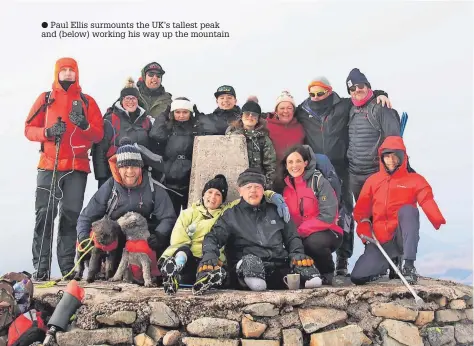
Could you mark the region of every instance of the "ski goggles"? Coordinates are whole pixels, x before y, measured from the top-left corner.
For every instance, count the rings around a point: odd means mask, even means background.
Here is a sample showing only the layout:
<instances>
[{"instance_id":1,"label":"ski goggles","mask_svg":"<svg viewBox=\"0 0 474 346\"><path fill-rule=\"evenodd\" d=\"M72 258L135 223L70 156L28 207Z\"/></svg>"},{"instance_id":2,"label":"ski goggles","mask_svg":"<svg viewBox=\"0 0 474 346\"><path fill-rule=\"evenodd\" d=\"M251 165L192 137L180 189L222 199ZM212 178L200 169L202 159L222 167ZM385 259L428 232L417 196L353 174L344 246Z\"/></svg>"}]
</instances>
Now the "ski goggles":
<instances>
[{"instance_id":1,"label":"ski goggles","mask_svg":"<svg viewBox=\"0 0 474 346\"><path fill-rule=\"evenodd\" d=\"M366 85L364 84L356 84L354 85L349 88L350 92L355 92L357 87L359 89L361 90L364 89Z\"/></svg>"}]
</instances>

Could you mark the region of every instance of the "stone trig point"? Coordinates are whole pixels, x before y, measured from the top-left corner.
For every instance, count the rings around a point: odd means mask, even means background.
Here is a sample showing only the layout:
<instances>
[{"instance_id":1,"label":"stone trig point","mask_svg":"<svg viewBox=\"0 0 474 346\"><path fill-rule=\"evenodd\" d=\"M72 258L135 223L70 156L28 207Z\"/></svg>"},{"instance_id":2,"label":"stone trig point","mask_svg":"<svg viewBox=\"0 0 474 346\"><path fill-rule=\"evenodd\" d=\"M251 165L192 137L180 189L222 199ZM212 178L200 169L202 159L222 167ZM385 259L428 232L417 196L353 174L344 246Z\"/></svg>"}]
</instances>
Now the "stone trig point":
<instances>
[{"instance_id":1,"label":"stone trig point","mask_svg":"<svg viewBox=\"0 0 474 346\"><path fill-rule=\"evenodd\" d=\"M472 287L448 281L420 278L419 283L413 287L424 301L422 306L417 307L412 296L400 280L373 283L363 286L325 287L310 289L257 292L225 290L212 290L201 296L193 296L189 289L180 289L176 296L166 296L161 288L146 288L131 284L119 284L123 289L121 293L103 288L111 283L96 282L90 285L99 288L87 288L84 304L77 312L77 317L69 331L57 334L58 346L117 345L257 346L348 346L371 345L398 346L473 345L473 332ZM56 293L65 286L49 288L35 288L35 306L49 316L59 300Z\"/></svg>"}]
</instances>

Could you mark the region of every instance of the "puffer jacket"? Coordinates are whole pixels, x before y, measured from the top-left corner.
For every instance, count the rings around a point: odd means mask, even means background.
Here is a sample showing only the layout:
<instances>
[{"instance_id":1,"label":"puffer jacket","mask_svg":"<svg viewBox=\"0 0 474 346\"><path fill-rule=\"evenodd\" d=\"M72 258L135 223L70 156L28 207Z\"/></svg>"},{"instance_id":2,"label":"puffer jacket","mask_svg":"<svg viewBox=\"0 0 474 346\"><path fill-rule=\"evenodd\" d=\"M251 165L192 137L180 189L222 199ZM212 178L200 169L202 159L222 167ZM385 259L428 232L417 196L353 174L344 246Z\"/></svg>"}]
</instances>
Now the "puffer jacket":
<instances>
[{"instance_id":1,"label":"puffer jacket","mask_svg":"<svg viewBox=\"0 0 474 346\"><path fill-rule=\"evenodd\" d=\"M127 137L134 143L141 145L153 151L153 147L149 138L149 133L154 119L147 115L143 108L138 107L139 115L133 123L128 113L122 106L118 100L109 110L104 117L104 136L101 142L94 144L91 151L95 177L97 180L109 178L112 174L109 166L108 161L115 153L119 145L122 138Z\"/></svg>"},{"instance_id":2,"label":"puffer jacket","mask_svg":"<svg viewBox=\"0 0 474 346\"><path fill-rule=\"evenodd\" d=\"M284 124L276 118L276 113L269 113L266 120L269 136L273 144L276 154L277 162L280 162L284 157L285 152L291 147L298 144L304 144L305 136L305 132L302 124L298 122L296 118L293 118L288 124Z\"/></svg>"},{"instance_id":3,"label":"puffer jacket","mask_svg":"<svg viewBox=\"0 0 474 346\"><path fill-rule=\"evenodd\" d=\"M378 151L380 158L384 149L394 150L402 159L401 165L392 173L388 172L381 158L379 161L379 171L368 178L363 187L358 200L354 209L354 219L359 225L362 220L372 218L373 229L376 237L381 243L386 243L392 239L398 225L398 212L401 207L405 205L410 205L416 208L418 203L436 230L439 229L440 225L446 222L438 207L433 195L432 189L424 177L416 173L409 173L407 169L407 162L408 158L405 146L401 137L397 136L390 136L385 139ZM361 235L358 225L357 233Z\"/></svg>"},{"instance_id":4,"label":"puffer jacket","mask_svg":"<svg viewBox=\"0 0 474 346\"><path fill-rule=\"evenodd\" d=\"M276 176L276 153L272 142L268 135L268 131L265 125L265 120L260 120L261 124L257 126L254 130L247 130L240 128L230 127L227 132L227 135L242 135L246 138L249 167L261 169L266 178L266 188L271 190Z\"/></svg>"},{"instance_id":5,"label":"puffer jacket","mask_svg":"<svg viewBox=\"0 0 474 346\"><path fill-rule=\"evenodd\" d=\"M183 189L188 187L189 183L192 164L192 159L194 139L196 134L195 121L191 113L191 118L185 122L179 122L174 120L170 120L169 113L166 117L164 113L156 119L150 132L150 138L157 142L159 146L164 146L164 152L163 158L164 162L164 170L166 186L175 189Z\"/></svg>"},{"instance_id":6,"label":"puffer jacket","mask_svg":"<svg viewBox=\"0 0 474 346\"><path fill-rule=\"evenodd\" d=\"M76 170L91 173L88 152L93 143L98 143L104 135L102 115L96 102L90 95L82 94L87 99L88 105L82 100L78 66L75 60L70 58L63 58L56 61L52 90L48 100L49 106L45 107L45 93L40 94L33 105L25 122L24 134L29 141L41 142L41 155L38 165L39 169L54 170L56 151L55 138L47 138L44 131L56 123L59 116L66 124L66 131L62 136L60 144L57 171L63 171ZM77 100L83 104L83 112L90 125L88 129L83 130L70 121L69 116L72 109L72 102ZM66 92L60 84L58 77L61 69L66 66L73 67L76 72L76 79Z\"/></svg>"},{"instance_id":7,"label":"puffer jacket","mask_svg":"<svg viewBox=\"0 0 474 346\"><path fill-rule=\"evenodd\" d=\"M227 129L241 114L241 108L235 105L233 109L227 110L223 110L217 107L212 114L205 114L201 113L196 115L197 117L198 132L200 136L209 135L224 135Z\"/></svg>"}]
</instances>

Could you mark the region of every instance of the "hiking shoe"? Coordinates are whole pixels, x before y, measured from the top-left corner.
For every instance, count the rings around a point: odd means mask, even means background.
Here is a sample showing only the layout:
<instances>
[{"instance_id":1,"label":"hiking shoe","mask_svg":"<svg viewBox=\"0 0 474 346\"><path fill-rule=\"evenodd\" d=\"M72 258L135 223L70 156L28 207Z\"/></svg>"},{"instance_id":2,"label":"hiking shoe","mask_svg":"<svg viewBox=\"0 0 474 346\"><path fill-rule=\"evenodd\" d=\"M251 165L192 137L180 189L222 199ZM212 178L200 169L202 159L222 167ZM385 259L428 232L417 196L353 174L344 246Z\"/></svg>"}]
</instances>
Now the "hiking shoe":
<instances>
[{"instance_id":1,"label":"hiking shoe","mask_svg":"<svg viewBox=\"0 0 474 346\"><path fill-rule=\"evenodd\" d=\"M336 275L345 276L349 276L348 269L347 270L348 264L348 260L344 258L337 258L336 271Z\"/></svg>"},{"instance_id":2,"label":"hiking shoe","mask_svg":"<svg viewBox=\"0 0 474 346\"><path fill-rule=\"evenodd\" d=\"M163 276L163 287L166 294L175 294L179 287L179 273L181 268L178 268L174 257L168 257L163 263L161 268L161 272Z\"/></svg>"},{"instance_id":3,"label":"hiking shoe","mask_svg":"<svg viewBox=\"0 0 474 346\"><path fill-rule=\"evenodd\" d=\"M327 274L322 274L321 277L322 281L322 285L327 285L332 286L333 284L334 277L334 273L325 273Z\"/></svg>"},{"instance_id":4,"label":"hiking shoe","mask_svg":"<svg viewBox=\"0 0 474 346\"><path fill-rule=\"evenodd\" d=\"M409 284L413 285L417 283L418 278L418 274L414 266L406 266L406 265L403 267L402 274L405 278Z\"/></svg>"},{"instance_id":5,"label":"hiking shoe","mask_svg":"<svg viewBox=\"0 0 474 346\"><path fill-rule=\"evenodd\" d=\"M47 271L45 272L34 272L33 275L33 281L47 281L48 279L48 273Z\"/></svg>"},{"instance_id":6,"label":"hiking shoe","mask_svg":"<svg viewBox=\"0 0 474 346\"><path fill-rule=\"evenodd\" d=\"M75 271L67 270L63 271L61 271L62 279L64 281L69 281L73 279L75 275Z\"/></svg>"},{"instance_id":7,"label":"hiking shoe","mask_svg":"<svg viewBox=\"0 0 474 346\"><path fill-rule=\"evenodd\" d=\"M399 279L398 275L394 269L390 266L389 271L389 279L391 280L395 279ZM400 257L396 257L392 259L392 260L396 266L397 266L401 273L402 270L401 265L401 261Z\"/></svg>"},{"instance_id":8,"label":"hiking shoe","mask_svg":"<svg viewBox=\"0 0 474 346\"><path fill-rule=\"evenodd\" d=\"M202 294L209 289L214 286L218 286L222 285L225 279L226 275L225 271L221 266L219 268L209 272L209 273L194 283L192 290L194 295L198 295Z\"/></svg>"}]
</instances>

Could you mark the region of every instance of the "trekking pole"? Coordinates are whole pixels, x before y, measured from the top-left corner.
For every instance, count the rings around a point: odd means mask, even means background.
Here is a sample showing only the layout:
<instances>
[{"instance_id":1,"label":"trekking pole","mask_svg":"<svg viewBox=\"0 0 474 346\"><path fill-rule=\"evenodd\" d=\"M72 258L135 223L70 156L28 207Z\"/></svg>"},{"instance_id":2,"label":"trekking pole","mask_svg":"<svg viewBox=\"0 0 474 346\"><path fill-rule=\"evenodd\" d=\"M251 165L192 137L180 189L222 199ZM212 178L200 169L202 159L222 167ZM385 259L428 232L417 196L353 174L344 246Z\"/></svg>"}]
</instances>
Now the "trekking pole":
<instances>
[{"instance_id":1,"label":"trekking pole","mask_svg":"<svg viewBox=\"0 0 474 346\"><path fill-rule=\"evenodd\" d=\"M56 149L54 166L51 180L50 191L46 213L45 225L44 225L41 244L40 249L39 262L37 272L40 273L41 262L42 256L42 251L44 242L44 238L46 229L46 225L50 206L51 198L53 203L51 213L51 229L50 252L50 256L48 259L48 281L50 280L51 274L52 250L53 239L54 231L54 211L55 199L56 181L57 169L59 157L59 152L61 139L61 135L55 135L55 145ZM57 123L60 123L62 118L58 116Z\"/></svg>"},{"instance_id":2,"label":"trekking pole","mask_svg":"<svg viewBox=\"0 0 474 346\"><path fill-rule=\"evenodd\" d=\"M376 245L386 259L408 289L415 299L415 303L419 306L421 306L424 302L422 298L418 296L418 295L407 281L398 268L393 262L374 235L373 231L372 230L373 238L367 237L369 236L362 235L361 238L372 243Z\"/></svg>"}]
</instances>

